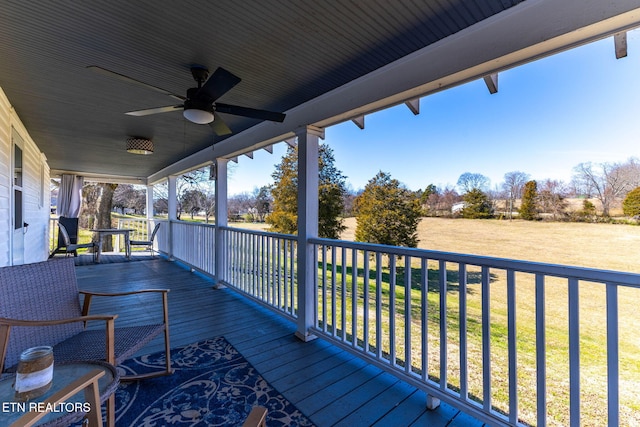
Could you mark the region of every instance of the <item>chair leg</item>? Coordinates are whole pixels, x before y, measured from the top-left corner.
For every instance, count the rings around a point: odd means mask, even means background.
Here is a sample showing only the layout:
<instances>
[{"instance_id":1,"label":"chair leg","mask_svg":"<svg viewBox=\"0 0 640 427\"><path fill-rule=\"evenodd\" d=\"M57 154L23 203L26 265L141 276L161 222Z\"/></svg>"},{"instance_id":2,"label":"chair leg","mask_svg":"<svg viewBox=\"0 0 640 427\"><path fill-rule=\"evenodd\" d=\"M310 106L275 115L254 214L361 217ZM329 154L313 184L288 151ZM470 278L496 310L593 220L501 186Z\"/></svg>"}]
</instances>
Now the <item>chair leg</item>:
<instances>
[{"instance_id":1,"label":"chair leg","mask_svg":"<svg viewBox=\"0 0 640 427\"><path fill-rule=\"evenodd\" d=\"M108 398L106 408L106 425L109 427L114 427L115 425L115 393Z\"/></svg>"}]
</instances>

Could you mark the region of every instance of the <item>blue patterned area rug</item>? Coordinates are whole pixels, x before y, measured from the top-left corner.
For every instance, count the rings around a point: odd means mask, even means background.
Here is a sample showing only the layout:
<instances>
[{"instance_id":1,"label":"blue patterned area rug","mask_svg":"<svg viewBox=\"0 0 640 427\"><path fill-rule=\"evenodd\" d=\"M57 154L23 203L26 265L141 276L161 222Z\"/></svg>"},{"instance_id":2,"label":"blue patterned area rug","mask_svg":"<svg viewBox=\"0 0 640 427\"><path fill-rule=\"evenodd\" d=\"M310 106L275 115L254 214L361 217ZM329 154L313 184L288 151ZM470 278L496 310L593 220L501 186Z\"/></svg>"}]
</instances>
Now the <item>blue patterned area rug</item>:
<instances>
[{"instance_id":1,"label":"blue patterned area rug","mask_svg":"<svg viewBox=\"0 0 640 427\"><path fill-rule=\"evenodd\" d=\"M132 382L122 383L116 392L116 426L241 426L254 405L266 407L268 411L267 426L309 426L313 425L298 409L268 384L234 347L222 337L218 337L171 350L172 364L176 372L172 375ZM165 362L165 352L161 352L128 360L117 368L121 375L139 374L163 369Z\"/></svg>"}]
</instances>

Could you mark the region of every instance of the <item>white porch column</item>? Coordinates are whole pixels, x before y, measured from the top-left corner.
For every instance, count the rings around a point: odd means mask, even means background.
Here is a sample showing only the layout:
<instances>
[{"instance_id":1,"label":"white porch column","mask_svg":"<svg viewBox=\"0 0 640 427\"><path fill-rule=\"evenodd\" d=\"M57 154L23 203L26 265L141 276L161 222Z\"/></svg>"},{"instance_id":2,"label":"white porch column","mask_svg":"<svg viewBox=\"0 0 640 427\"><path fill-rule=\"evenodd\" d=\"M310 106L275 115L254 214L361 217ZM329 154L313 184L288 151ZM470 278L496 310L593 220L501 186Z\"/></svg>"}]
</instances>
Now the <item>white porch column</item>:
<instances>
[{"instance_id":1,"label":"white porch column","mask_svg":"<svg viewBox=\"0 0 640 427\"><path fill-rule=\"evenodd\" d=\"M146 190L146 215L148 225L149 223L154 217L154 203L153 192L154 186L152 185L147 185ZM149 232L152 230L148 230Z\"/></svg>"},{"instance_id":2,"label":"white porch column","mask_svg":"<svg viewBox=\"0 0 640 427\"><path fill-rule=\"evenodd\" d=\"M228 159L217 158L214 163L215 172L214 176L215 180L215 223L216 227L215 234L215 275L216 283L215 287L218 288L225 286L222 283L225 277L226 265L226 254L227 249L224 237L224 231L219 228L228 226L228 219L227 198L228 194L227 183L227 169Z\"/></svg>"},{"instance_id":3,"label":"white porch column","mask_svg":"<svg viewBox=\"0 0 640 427\"><path fill-rule=\"evenodd\" d=\"M168 226L168 255L169 259L172 259L173 251L172 221L175 221L177 218L177 189L176 184L177 180L177 176L172 175L168 177Z\"/></svg>"},{"instance_id":4,"label":"white porch column","mask_svg":"<svg viewBox=\"0 0 640 427\"><path fill-rule=\"evenodd\" d=\"M319 203L318 192L319 170L319 138L324 138L324 130L308 126L297 130L298 146L298 180L297 223L298 232L297 247L298 313L298 322L296 336L303 341L309 341L316 338L308 329L314 325L315 285L317 273L317 267L315 261L313 246L308 243L308 239L318 237L318 215Z\"/></svg>"}]
</instances>

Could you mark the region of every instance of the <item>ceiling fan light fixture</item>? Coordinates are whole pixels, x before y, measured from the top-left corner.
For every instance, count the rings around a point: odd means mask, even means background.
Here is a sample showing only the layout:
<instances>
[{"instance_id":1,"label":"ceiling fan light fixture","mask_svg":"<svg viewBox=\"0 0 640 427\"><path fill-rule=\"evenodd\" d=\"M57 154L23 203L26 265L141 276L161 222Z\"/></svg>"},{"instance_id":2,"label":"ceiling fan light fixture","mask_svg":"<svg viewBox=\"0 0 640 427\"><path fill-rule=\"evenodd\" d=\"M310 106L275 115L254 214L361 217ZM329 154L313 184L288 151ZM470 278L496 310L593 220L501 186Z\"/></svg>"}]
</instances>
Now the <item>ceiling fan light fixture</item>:
<instances>
[{"instance_id":1,"label":"ceiling fan light fixture","mask_svg":"<svg viewBox=\"0 0 640 427\"><path fill-rule=\"evenodd\" d=\"M186 119L194 123L199 124L206 124L210 123L214 121L214 116L212 112L204 110L194 108L186 109L185 107L183 114Z\"/></svg>"},{"instance_id":2,"label":"ceiling fan light fixture","mask_svg":"<svg viewBox=\"0 0 640 427\"><path fill-rule=\"evenodd\" d=\"M154 146L152 141L148 139L144 138L135 137L131 137L126 140L126 151L133 154L148 155L153 154L154 150Z\"/></svg>"}]
</instances>

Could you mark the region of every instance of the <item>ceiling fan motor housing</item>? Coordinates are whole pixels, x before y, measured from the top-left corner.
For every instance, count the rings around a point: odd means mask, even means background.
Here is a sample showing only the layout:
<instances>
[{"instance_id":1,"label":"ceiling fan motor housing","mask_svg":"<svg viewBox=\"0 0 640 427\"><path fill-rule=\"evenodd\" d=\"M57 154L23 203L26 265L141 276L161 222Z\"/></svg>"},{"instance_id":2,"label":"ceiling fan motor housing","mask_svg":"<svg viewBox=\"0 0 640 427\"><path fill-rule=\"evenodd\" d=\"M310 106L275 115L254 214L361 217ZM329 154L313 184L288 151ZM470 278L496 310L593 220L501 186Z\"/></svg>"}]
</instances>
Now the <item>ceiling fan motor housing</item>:
<instances>
[{"instance_id":1,"label":"ceiling fan motor housing","mask_svg":"<svg viewBox=\"0 0 640 427\"><path fill-rule=\"evenodd\" d=\"M184 109L196 109L211 112L213 112L213 104L208 100L202 99L197 97L196 95L199 89L200 88L190 88L187 92L187 98L184 103Z\"/></svg>"}]
</instances>

